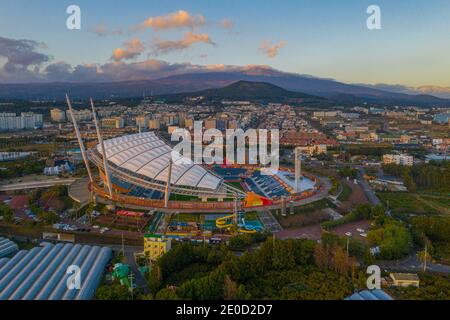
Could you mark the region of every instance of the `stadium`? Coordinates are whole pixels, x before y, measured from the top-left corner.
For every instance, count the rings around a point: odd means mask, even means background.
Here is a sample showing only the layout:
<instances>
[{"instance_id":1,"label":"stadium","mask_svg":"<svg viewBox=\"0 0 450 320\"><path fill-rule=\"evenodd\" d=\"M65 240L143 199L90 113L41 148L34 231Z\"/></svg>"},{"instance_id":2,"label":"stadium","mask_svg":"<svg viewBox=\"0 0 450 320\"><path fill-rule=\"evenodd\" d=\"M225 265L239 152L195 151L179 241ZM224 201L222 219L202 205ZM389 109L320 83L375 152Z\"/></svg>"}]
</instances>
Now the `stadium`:
<instances>
[{"instance_id":1,"label":"stadium","mask_svg":"<svg viewBox=\"0 0 450 320\"><path fill-rule=\"evenodd\" d=\"M281 167L275 175L261 175L260 167L253 165L204 165L197 164L177 153L172 152L172 148L166 141L153 131L130 134L106 140L102 139L95 114L93 109L98 138L98 144L86 150L83 143L76 121L72 118L83 158L88 172L89 180L88 188L94 200L123 207L148 210L156 209L168 212L229 212L237 208L241 210L253 210L258 207L280 208L288 202L295 202L312 196L322 189L320 181L314 176L301 173L299 153L295 152L295 170ZM90 169L92 165L98 169L99 175L94 175Z\"/></svg>"}]
</instances>

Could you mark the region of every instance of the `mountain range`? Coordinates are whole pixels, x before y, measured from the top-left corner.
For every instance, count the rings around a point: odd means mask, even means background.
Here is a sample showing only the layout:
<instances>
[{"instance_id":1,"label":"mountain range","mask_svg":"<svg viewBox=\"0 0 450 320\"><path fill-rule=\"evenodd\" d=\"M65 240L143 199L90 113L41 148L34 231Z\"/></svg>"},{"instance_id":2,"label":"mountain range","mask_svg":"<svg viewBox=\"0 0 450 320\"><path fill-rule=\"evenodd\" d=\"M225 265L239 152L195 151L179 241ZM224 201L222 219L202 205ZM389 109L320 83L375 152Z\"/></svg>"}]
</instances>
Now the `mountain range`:
<instances>
[{"instance_id":1,"label":"mountain range","mask_svg":"<svg viewBox=\"0 0 450 320\"><path fill-rule=\"evenodd\" d=\"M367 86L342 83L334 80L278 71L273 68L257 72L240 70L236 71L215 71L196 73L187 73L154 80L133 80L127 81L83 83L73 82L33 83L25 84L0 84L0 99L53 100L63 99L66 92L73 98L84 99L91 97L96 99L140 97L144 95L168 95L195 92L207 89L221 88L239 81L260 82L269 83L291 92L301 92L302 94L325 98L334 102L343 104L350 103L367 103L391 105L415 105L428 107L437 106L450 106L450 100L423 94L408 94L389 91Z\"/></svg>"},{"instance_id":2,"label":"mountain range","mask_svg":"<svg viewBox=\"0 0 450 320\"><path fill-rule=\"evenodd\" d=\"M199 91L166 95L159 96L169 102L177 102L186 101L186 99L193 98L197 99L201 97L201 101L221 101L227 99L256 101L265 102L300 103L327 103L326 99L319 97L306 94L300 92L290 91L269 83L263 82L255 82L241 80L220 88L207 89Z\"/></svg>"}]
</instances>

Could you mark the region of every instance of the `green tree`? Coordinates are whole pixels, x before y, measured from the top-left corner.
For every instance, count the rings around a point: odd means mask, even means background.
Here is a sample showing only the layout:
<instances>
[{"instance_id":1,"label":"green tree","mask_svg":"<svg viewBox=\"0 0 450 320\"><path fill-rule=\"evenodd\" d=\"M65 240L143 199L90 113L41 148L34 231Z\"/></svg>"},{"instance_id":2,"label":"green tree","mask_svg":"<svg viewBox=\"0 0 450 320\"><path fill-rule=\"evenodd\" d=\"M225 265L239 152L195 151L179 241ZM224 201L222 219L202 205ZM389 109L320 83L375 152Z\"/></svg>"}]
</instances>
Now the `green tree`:
<instances>
[{"instance_id":1,"label":"green tree","mask_svg":"<svg viewBox=\"0 0 450 320\"><path fill-rule=\"evenodd\" d=\"M13 222L14 217L14 213L10 207L5 204L1 204L0 202L0 216L2 216L4 220L4 221L9 223Z\"/></svg>"}]
</instances>

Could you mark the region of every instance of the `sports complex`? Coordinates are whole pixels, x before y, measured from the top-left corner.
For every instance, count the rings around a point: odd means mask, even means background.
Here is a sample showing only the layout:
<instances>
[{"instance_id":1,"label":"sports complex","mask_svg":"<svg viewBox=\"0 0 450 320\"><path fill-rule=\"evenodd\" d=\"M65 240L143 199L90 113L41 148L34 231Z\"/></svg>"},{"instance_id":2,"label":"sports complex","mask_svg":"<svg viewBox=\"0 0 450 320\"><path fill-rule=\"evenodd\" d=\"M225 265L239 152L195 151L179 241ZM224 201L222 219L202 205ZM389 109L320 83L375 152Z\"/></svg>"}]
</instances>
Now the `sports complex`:
<instances>
[{"instance_id":1,"label":"sports complex","mask_svg":"<svg viewBox=\"0 0 450 320\"><path fill-rule=\"evenodd\" d=\"M236 228L241 232L256 232L263 228L258 219L250 220L246 213L264 210L277 210L286 211L286 206L298 205L306 199L316 197L325 190L320 178L301 172L301 154L295 150L295 168L281 168L272 175L264 175L261 171L261 166L234 164L214 165L198 164L174 151L169 143L153 131L135 133L104 140L102 138L93 107L94 119L97 128L98 142L95 146L85 149L76 121L73 121L78 140L89 178L87 187L92 201L107 204L132 210L159 212L174 214L184 213L194 215L207 215L202 218L202 230L207 229L212 224L211 230ZM183 228L195 231L198 221L171 221L166 230Z\"/></svg>"}]
</instances>

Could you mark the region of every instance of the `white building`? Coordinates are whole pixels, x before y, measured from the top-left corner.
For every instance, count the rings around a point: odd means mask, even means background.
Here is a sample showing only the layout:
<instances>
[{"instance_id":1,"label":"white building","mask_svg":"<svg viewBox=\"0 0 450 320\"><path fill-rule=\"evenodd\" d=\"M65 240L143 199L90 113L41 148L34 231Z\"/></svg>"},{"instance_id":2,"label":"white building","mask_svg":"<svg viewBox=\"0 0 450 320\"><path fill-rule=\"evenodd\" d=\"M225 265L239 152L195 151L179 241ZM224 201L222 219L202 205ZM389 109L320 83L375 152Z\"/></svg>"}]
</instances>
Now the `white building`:
<instances>
[{"instance_id":1,"label":"white building","mask_svg":"<svg viewBox=\"0 0 450 320\"><path fill-rule=\"evenodd\" d=\"M121 117L115 117L111 118L106 118L101 120L101 124L103 128L115 128L117 129L124 128L125 124L125 122L123 118Z\"/></svg>"},{"instance_id":2,"label":"white building","mask_svg":"<svg viewBox=\"0 0 450 320\"><path fill-rule=\"evenodd\" d=\"M31 129L35 129L43 126L43 118L42 114L37 114L30 112L24 112L18 117L15 113L0 113L0 130L12 130Z\"/></svg>"},{"instance_id":3,"label":"white building","mask_svg":"<svg viewBox=\"0 0 450 320\"><path fill-rule=\"evenodd\" d=\"M147 129L148 127L148 119L147 115L140 115L135 118L136 124L136 126L141 128L141 130Z\"/></svg>"},{"instance_id":4,"label":"white building","mask_svg":"<svg viewBox=\"0 0 450 320\"><path fill-rule=\"evenodd\" d=\"M413 164L413 156L408 155L404 154L387 154L383 155L383 164L394 164L399 165L412 166Z\"/></svg>"},{"instance_id":5,"label":"white building","mask_svg":"<svg viewBox=\"0 0 450 320\"><path fill-rule=\"evenodd\" d=\"M92 113L91 111L87 109L82 109L84 110L73 110L73 113L76 121L88 121L92 119ZM66 111L66 116L68 120L72 121L72 119L69 110Z\"/></svg>"},{"instance_id":6,"label":"white building","mask_svg":"<svg viewBox=\"0 0 450 320\"><path fill-rule=\"evenodd\" d=\"M23 112L21 114L22 128L25 129L33 129L37 128L42 127L43 123L43 115L41 114L37 114L30 112Z\"/></svg>"}]
</instances>

